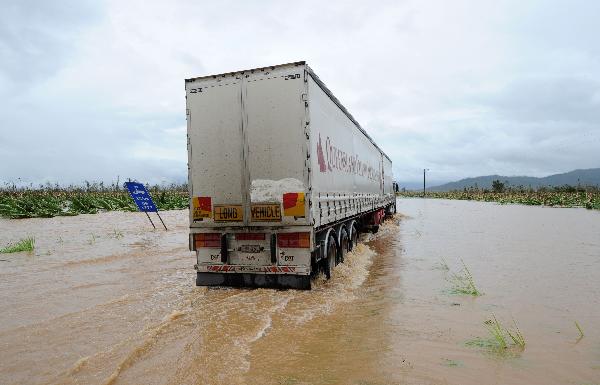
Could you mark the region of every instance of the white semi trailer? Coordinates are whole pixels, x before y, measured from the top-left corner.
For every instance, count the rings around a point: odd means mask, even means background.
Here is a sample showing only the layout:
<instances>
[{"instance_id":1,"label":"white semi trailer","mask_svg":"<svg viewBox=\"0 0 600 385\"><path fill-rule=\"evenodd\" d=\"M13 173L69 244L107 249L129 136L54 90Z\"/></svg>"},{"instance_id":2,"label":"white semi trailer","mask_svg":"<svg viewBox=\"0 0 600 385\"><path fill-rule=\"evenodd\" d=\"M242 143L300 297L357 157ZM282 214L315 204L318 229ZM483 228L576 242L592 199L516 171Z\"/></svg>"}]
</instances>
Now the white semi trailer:
<instances>
[{"instance_id":1,"label":"white semi trailer","mask_svg":"<svg viewBox=\"0 0 600 385\"><path fill-rule=\"evenodd\" d=\"M190 249L196 252L197 285L251 286L310 289L311 275L321 269L329 279L332 270L356 244L360 231L376 231L385 214L395 213L395 199L391 161L375 143L305 62L292 63L208 76L185 79L186 101L190 206Z\"/></svg>"}]
</instances>

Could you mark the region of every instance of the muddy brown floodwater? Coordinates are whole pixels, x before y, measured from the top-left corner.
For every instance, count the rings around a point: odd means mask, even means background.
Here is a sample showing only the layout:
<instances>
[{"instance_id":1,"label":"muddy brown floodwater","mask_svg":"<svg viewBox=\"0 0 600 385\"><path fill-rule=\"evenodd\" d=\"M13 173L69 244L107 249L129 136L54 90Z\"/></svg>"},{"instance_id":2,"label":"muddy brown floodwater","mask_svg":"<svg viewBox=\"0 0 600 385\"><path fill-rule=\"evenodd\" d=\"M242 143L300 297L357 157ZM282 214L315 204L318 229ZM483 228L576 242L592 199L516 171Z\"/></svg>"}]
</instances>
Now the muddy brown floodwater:
<instances>
[{"instance_id":1,"label":"muddy brown floodwater","mask_svg":"<svg viewBox=\"0 0 600 385\"><path fill-rule=\"evenodd\" d=\"M385 224L376 236L363 236L364 243L336 269L332 281L317 280L312 291L292 291L195 288L192 253L187 250L187 211L164 212L169 231L151 231L143 214L117 212L52 219L0 220L0 245L34 234L36 241L36 253L0 254L0 384L464 384L600 384L600 213L581 209L564 209L443 200L402 199L397 202L400 215ZM501 351L466 343L489 338L484 322L494 315L507 327L516 321L527 342L524 349L512 347ZM468 266L483 297L452 294L451 275L462 268L462 261ZM581 339L574 322L580 323L585 335Z\"/></svg>"}]
</instances>

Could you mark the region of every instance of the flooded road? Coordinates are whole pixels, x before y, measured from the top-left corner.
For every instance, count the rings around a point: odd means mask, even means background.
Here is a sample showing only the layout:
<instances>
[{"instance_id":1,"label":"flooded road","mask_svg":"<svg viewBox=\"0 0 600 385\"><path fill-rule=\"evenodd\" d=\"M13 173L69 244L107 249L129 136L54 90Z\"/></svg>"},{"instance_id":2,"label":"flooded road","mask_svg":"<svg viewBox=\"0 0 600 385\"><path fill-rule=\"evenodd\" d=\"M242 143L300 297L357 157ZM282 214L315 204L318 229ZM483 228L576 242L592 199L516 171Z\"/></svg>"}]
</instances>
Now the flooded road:
<instances>
[{"instance_id":1,"label":"flooded road","mask_svg":"<svg viewBox=\"0 0 600 385\"><path fill-rule=\"evenodd\" d=\"M244 290L194 287L194 255L187 250L187 211L164 212L169 232L150 230L144 214L116 212L51 219L0 220L0 245L32 235L37 239L35 253L0 254L0 384L486 384L600 384L600 213L592 211L439 200L405 199L397 201L399 214L374 236L368 235L342 266L338 266L331 281L317 280L312 291ZM468 342L490 338L484 322L494 316L509 328L515 320L526 340L525 349L510 348L502 352ZM452 274L461 270L464 261L483 296L455 295L452 290ZM574 322L578 322L585 334L581 339Z\"/></svg>"}]
</instances>

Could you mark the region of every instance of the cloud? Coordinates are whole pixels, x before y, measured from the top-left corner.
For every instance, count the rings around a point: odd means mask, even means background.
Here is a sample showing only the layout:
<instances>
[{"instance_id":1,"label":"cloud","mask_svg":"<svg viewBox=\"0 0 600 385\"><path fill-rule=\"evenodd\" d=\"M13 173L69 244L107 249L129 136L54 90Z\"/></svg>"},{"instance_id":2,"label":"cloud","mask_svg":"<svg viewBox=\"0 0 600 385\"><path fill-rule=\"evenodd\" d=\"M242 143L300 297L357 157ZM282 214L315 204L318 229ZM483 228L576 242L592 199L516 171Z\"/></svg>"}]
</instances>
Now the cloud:
<instances>
[{"instance_id":1,"label":"cloud","mask_svg":"<svg viewBox=\"0 0 600 385\"><path fill-rule=\"evenodd\" d=\"M69 57L78 48L74 37L90 24L96 22L101 16L101 10L95 7L91 2L77 1L46 2L42 1L9 1L4 1L0 15L0 78L5 89L12 85L11 91L20 92L20 88L31 86L37 81L51 76L68 64Z\"/></svg>"},{"instance_id":2,"label":"cloud","mask_svg":"<svg viewBox=\"0 0 600 385\"><path fill-rule=\"evenodd\" d=\"M569 76L551 77L539 77L516 79L497 92L487 97L479 95L478 99L482 102L487 102L487 106L492 108L498 113L499 118L524 122L541 122L558 121L576 123L600 123L600 82L590 78Z\"/></svg>"},{"instance_id":3,"label":"cloud","mask_svg":"<svg viewBox=\"0 0 600 385\"><path fill-rule=\"evenodd\" d=\"M514 0L486 2L462 0L450 2L380 1L376 7L364 2L322 2L310 0L302 4L281 1L159 2L137 0L94 2L71 1L49 2L28 0L4 2L0 22L0 180L53 181L78 184L85 180L115 181L116 177L144 180L185 180L187 174L185 139L185 99L183 78L305 59L392 159L396 178L402 183L419 183L423 168L429 168L432 183L486 174L525 174L537 176L579 168L598 167L600 158L596 149L600 139L600 47L595 40L600 31L596 18L600 5L593 2L532 1L525 3Z\"/></svg>"}]
</instances>

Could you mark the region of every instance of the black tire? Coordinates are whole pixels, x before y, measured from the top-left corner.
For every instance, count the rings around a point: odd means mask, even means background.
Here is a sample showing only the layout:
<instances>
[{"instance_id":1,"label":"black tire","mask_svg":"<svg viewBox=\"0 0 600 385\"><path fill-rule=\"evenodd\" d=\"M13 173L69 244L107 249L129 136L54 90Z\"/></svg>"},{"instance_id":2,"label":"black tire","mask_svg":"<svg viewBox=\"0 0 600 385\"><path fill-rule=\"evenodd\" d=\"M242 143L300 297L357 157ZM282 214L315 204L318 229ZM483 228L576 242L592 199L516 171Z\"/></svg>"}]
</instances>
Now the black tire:
<instances>
[{"instance_id":1,"label":"black tire","mask_svg":"<svg viewBox=\"0 0 600 385\"><path fill-rule=\"evenodd\" d=\"M350 249L350 240L347 233L346 229L342 229L339 248L338 253L338 263L343 263L345 258L345 256Z\"/></svg>"},{"instance_id":2,"label":"black tire","mask_svg":"<svg viewBox=\"0 0 600 385\"><path fill-rule=\"evenodd\" d=\"M353 250L356 246L358 243L358 235L359 237L358 229L356 225L353 225L352 232L351 240L350 245L350 250Z\"/></svg>"},{"instance_id":3,"label":"black tire","mask_svg":"<svg viewBox=\"0 0 600 385\"><path fill-rule=\"evenodd\" d=\"M325 259L323 260L324 264L324 272L327 279L331 279L331 274L336 265L337 253L337 248L335 240L332 236L330 236L328 242L327 255Z\"/></svg>"}]
</instances>

